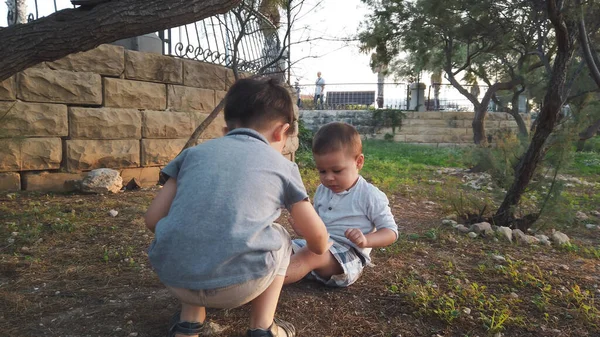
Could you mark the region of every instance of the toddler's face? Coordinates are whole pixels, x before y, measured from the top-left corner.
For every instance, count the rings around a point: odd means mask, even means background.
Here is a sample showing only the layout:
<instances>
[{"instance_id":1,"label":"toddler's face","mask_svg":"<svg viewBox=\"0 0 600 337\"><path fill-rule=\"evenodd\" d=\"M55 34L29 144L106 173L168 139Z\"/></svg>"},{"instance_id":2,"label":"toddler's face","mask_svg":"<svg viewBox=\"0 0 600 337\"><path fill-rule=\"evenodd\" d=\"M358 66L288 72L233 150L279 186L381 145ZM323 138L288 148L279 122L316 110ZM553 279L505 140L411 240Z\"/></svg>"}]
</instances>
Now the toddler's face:
<instances>
[{"instance_id":1,"label":"toddler's face","mask_svg":"<svg viewBox=\"0 0 600 337\"><path fill-rule=\"evenodd\" d=\"M349 189L356 183L359 175L359 171L362 167L364 163L364 156L361 154L355 157L349 154L345 151L337 151L320 155L314 153L314 157L317 169L319 173L321 183L335 193L339 193Z\"/></svg>"}]
</instances>

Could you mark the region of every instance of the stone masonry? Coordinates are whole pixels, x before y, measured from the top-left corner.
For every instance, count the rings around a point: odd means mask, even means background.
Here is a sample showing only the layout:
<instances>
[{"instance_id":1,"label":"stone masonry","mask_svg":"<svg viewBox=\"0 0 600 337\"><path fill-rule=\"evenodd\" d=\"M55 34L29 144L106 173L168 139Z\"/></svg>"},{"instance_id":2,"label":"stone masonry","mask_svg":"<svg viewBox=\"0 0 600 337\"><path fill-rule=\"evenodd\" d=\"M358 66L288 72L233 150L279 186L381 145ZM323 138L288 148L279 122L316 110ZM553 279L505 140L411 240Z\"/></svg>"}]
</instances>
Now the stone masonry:
<instances>
[{"instance_id":1,"label":"stone masonry","mask_svg":"<svg viewBox=\"0 0 600 337\"><path fill-rule=\"evenodd\" d=\"M300 119L304 122L305 126L314 132L321 126L333 121L341 121L355 126L361 135L368 139L392 139L397 142L425 144L436 146L467 146L473 144L473 131L471 125L474 112L436 111L415 112L411 111L405 112L406 117L402 121L402 126L398 128L376 126L373 117L373 111L367 110L320 110L308 111L300 111ZM488 112L485 121L486 134L493 136L498 132L503 131L518 133L518 126L511 115L501 112ZM529 115L521 114L528 127L531 123Z\"/></svg>"},{"instance_id":2,"label":"stone masonry","mask_svg":"<svg viewBox=\"0 0 600 337\"><path fill-rule=\"evenodd\" d=\"M45 62L19 73L0 83L0 113L2 126L0 130L0 191L69 191L75 188L74 181L82 179L87 171L98 168L111 168L119 170L125 184L133 178L143 186L156 185L160 169L178 154L195 128L203 121L224 96L234 79L232 70L223 67L206 63L147 53L125 50L120 46L102 45L93 50L70 55L54 62ZM204 133L198 143L222 136L225 124L222 112ZM284 150L284 155L291 160L298 145L297 137L291 137Z\"/></svg>"}]
</instances>

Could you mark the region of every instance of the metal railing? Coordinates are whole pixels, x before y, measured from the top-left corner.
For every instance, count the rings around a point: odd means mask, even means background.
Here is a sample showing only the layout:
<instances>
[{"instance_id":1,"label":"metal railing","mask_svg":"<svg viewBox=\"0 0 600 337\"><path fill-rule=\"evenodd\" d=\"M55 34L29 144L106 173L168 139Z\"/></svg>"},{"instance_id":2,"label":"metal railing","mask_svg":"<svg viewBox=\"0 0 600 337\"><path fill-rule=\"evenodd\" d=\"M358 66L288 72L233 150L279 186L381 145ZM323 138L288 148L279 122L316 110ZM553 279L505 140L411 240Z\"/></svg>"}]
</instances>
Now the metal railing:
<instances>
[{"instance_id":1,"label":"metal railing","mask_svg":"<svg viewBox=\"0 0 600 337\"><path fill-rule=\"evenodd\" d=\"M191 59L232 67L234 56L234 49L237 49L237 62L239 71L256 72L262 69L267 73L280 72L282 67L276 60L280 59L281 43L278 34L278 30L271 21L260 12L262 0L244 0L241 5L225 14L213 16L194 23L157 32L158 37L162 40L162 54ZM32 21L60 10L73 7L69 0L27 0L28 22ZM10 9L7 14L7 23L16 22L16 12Z\"/></svg>"},{"instance_id":2,"label":"metal railing","mask_svg":"<svg viewBox=\"0 0 600 337\"><path fill-rule=\"evenodd\" d=\"M280 41L278 36L277 29L269 19L259 12L260 1L245 1L237 8L222 15L218 15L187 25L165 31L168 37L161 36L167 47L164 53L181 57L232 67L235 49L237 49L237 57L238 69L242 71L257 72L279 58L281 49ZM265 70L268 74L279 70L278 64L273 64ZM178 35L178 41L174 45L174 52L172 44L174 35ZM179 34L174 34L175 29Z\"/></svg>"},{"instance_id":3,"label":"metal railing","mask_svg":"<svg viewBox=\"0 0 600 337\"><path fill-rule=\"evenodd\" d=\"M444 110L449 111L474 111L474 105L453 86L449 84L434 83L426 89L425 96L426 97L425 106L428 111ZM488 89L487 85L474 86L472 85L462 85L468 91L476 96L480 102ZM503 105L505 110L511 103L512 93L505 91L496 92L496 96ZM528 112L528 101L526 95L522 94L519 100L519 112L524 113ZM495 112L504 110L493 101L490 101L486 110Z\"/></svg>"},{"instance_id":4,"label":"metal railing","mask_svg":"<svg viewBox=\"0 0 600 337\"><path fill-rule=\"evenodd\" d=\"M426 110L431 111L443 110L448 111L474 111L474 105L453 86L449 84L432 83L426 90L425 94L426 100L425 102ZM462 85L468 91L477 97L480 101L482 99L488 87L486 86Z\"/></svg>"},{"instance_id":5,"label":"metal railing","mask_svg":"<svg viewBox=\"0 0 600 337\"><path fill-rule=\"evenodd\" d=\"M307 110L321 109L330 110L337 110L381 108L408 110L409 98L408 85L405 83L336 83L326 84L322 95L315 95L317 88L315 84L304 84L296 83L294 86L298 98L297 103L300 109Z\"/></svg>"}]
</instances>

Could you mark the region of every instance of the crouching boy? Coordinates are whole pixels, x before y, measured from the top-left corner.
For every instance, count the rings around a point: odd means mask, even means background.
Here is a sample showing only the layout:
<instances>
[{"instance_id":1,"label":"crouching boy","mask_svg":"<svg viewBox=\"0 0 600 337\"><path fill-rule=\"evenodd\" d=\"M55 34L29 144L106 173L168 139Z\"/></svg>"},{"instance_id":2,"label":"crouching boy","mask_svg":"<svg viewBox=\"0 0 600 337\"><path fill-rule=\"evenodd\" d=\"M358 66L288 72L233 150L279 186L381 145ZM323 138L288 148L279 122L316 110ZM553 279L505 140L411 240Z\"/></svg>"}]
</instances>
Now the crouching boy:
<instances>
[{"instance_id":1,"label":"crouching boy","mask_svg":"<svg viewBox=\"0 0 600 337\"><path fill-rule=\"evenodd\" d=\"M185 150L162 170L169 178L150 205L145 217L147 227L156 234L149 250L149 259L160 280L181 303L181 311L175 315L168 336L201 336L205 324L206 308L233 308L251 302L251 310L248 337L295 336L295 330L291 323L273 318L291 255L291 240L285 228L273 223L280 215L281 204L286 207L295 221L294 230L306 239L308 250L316 256L326 253L328 248L328 236L325 227L308 200L307 194L296 165L280 155L288 136L293 133L294 119L292 98L286 89L272 80L243 79L236 82L227 93L224 114L228 132L225 136Z\"/></svg>"}]
</instances>

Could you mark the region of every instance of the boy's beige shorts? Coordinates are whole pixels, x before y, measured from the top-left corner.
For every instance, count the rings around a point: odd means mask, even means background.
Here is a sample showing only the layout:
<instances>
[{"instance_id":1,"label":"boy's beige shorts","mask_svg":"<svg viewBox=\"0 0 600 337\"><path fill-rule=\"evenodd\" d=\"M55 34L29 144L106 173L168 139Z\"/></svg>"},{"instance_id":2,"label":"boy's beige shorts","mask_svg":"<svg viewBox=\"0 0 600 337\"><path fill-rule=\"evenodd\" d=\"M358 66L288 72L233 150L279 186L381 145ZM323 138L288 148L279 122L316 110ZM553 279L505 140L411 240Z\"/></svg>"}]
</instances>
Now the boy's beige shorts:
<instances>
[{"instance_id":1,"label":"boy's beige shorts","mask_svg":"<svg viewBox=\"0 0 600 337\"><path fill-rule=\"evenodd\" d=\"M238 307L251 301L266 290L277 276L285 276L290 261L291 251L291 240L288 232L280 224L273 224L274 227L279 230L282 237L283 244L280 250L274 252L275 268L264 277L242 283L219 288L202 290L193 290L166 286L181 302L191 305L213 308L233 308Z\"/></svg>"}]
</instances>

